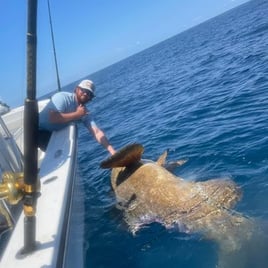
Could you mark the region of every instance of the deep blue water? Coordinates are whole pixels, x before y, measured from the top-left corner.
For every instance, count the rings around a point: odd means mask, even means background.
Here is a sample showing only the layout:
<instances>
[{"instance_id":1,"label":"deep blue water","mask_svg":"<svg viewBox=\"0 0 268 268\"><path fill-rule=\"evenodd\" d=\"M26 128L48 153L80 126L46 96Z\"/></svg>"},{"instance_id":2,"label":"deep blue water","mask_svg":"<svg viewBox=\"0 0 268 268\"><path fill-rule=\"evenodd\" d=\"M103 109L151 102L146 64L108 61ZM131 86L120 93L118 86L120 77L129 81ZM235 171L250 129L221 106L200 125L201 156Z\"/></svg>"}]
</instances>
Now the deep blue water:
<instances>
[{"instance_id":1,"label":"deep blue water","mask_svg":"<svg viewBox=\"0 0 268 268\"><path fill-rule=\"evenodd\" d=\"M89 76L97 86L97 97L89 106L97 123L105 132L116 149L133 142L139 142L145 147L144 158L155 160L164 150L169 149L168 159L188 158L188 162L176 170L176 174L188 180L202 180L227 176L233 179L243 190L243 198L235 208L246 215L264 221L268 221L268 112L268 0L252 1L175 36L150 48ZM185 234L173 229L167 230L159 224L151 224L133 236L124 222L122 214L115 206L115 199L110 184L110 171L99 169L99 163L108 157L108 153L92 139L81 125L79 131L79 153L78 162L80 183L84 190L85 210L85 221L84 250L86 267L100 268L127 267L131 268L164 267L210 268L216 266L217 261L216 246L210 241L203 240L201 235ZM260 261L256 260L255 267L267 267Z\"/></svg>"}]
</instances>

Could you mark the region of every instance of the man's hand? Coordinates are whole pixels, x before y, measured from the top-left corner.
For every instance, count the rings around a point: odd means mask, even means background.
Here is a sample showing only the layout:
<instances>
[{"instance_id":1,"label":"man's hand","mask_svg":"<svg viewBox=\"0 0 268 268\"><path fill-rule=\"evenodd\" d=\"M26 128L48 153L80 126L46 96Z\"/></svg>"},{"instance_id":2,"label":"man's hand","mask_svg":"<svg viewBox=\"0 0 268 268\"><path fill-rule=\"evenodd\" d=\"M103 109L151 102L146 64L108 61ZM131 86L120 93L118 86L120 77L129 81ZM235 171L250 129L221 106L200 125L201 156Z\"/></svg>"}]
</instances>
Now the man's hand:
<instances>
[{"instance_id":1,"label":"man's hand","mask_svg":"<svg viewBox=\"0 0 268 268\"><path fill-rule=\"evenodd\" d=\"M80 118L85 115L89 113L85 106L84 107L81 103L77 108L76 111L77 117Z\"/></svg>"}]
</instances>

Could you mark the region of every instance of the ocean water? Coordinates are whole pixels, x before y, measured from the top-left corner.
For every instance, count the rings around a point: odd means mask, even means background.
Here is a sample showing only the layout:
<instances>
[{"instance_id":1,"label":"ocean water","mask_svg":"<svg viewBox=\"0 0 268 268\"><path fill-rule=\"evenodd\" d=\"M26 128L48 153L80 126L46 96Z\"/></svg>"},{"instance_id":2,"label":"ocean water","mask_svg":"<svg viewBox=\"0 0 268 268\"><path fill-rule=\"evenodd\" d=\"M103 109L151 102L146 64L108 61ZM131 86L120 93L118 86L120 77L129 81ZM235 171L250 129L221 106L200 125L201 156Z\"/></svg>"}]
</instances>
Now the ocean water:
<instances>
[{"instance_id":1,"label":"ocean water","mask_svg":"<svg viewBox=\"0 0 268 268\"><path fill-rule=\"evenodd\" d=\"M228 177L234 180L243 190L243 198L234 209L246 215L257 219L265 223L268 219L268 62L268 0L255 0L247 3L173 37L150 48L89 76L97 84L97 97L89 106L97 123L105 132L116 149L134 142L141 143L145 149L143 158L155 160L167 149L169 150L168 160L187 158L188 162L175 170L175 174L187 180L205 180L213 178ZM99 167L100 162L108 157L108 153L91 138L83 127L79 125L79 151L78 160L79 182L84 192L80 197L84 200L85 214L85 226L84 243L85 267L100 268L128 268L167 267L208 268L217 267L217 246L211 241L203 240L201 234L186 234L176 229L167 229L156 223L147 225L133 236L123 218L122 212L116 208L116 200L110 185L110 170L104 170ZM268 267L261 258L256 257L253 262L245 267ZM73 90L74 83L67 88Z\"/></svg>"}]
</instances>

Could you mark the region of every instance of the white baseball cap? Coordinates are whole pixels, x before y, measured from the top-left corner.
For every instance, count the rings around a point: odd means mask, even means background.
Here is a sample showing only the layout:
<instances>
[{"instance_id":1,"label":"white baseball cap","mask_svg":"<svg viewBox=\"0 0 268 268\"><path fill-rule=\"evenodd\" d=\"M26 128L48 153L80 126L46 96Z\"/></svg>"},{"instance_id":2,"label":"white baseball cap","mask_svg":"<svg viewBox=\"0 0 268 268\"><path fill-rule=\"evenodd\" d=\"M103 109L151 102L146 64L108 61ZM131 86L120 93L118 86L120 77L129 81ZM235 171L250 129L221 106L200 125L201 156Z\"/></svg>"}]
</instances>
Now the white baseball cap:
<instances>
[{"instance_id":1,"label":"white baseball cap","mask_svg":"<svg viewBox=\"0 0 268 268\"><path fill-rule=\"evenodd\" d=\"M95 87L94 83L90 80L83 80L79 83L78 87L82 88L83 89L89 90L93 95L94 97L95 95Z\"/></svg>"}]
</instances>

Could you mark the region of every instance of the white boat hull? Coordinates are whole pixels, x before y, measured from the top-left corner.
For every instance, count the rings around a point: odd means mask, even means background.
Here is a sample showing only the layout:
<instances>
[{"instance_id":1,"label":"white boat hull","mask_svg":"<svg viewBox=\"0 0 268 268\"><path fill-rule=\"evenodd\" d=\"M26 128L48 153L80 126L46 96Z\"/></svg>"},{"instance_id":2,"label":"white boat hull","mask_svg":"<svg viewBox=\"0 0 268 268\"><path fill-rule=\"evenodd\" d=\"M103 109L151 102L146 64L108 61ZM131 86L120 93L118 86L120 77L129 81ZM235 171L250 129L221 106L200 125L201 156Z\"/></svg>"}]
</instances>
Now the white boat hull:
<instances>
[{"instance_id":1,"label":"white boat hull","mask_svg":"<svg viewBox=\"0 0 268 268\"><path fill-rule=\"evenodd\" d=\"M24 245L24 216L22 212L9 240L0 262L0 267L11 268L18 267L22 268L37 267L69 267L68 255L70 251L70 217L73 204L73 195L75 182L77 138L76 127L72 125L59 131L53 133L40 167L41 196L37 199L36 228L36 233L37 249L29 255L22 255L21 250ZM77 267L83 267L82 237L80 241L76 241L73 245L80 253L73 257L77 257ZM15 127L16 123L10 120L10 130L14 133L17 131ZM22 149L21 138L21 134L17 139L18 144ZM9 114L6 118L14 118ZM17 120L22 120L18 115ZM40 154L41 158L44 155ZM80 245L75 244L80 242ZM19 112L23 111L18 109Z\"/></svg>"}]
</instances>

